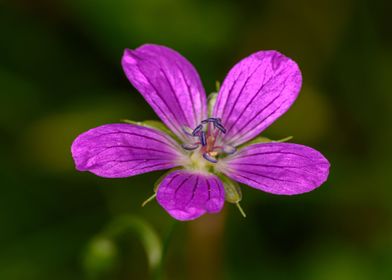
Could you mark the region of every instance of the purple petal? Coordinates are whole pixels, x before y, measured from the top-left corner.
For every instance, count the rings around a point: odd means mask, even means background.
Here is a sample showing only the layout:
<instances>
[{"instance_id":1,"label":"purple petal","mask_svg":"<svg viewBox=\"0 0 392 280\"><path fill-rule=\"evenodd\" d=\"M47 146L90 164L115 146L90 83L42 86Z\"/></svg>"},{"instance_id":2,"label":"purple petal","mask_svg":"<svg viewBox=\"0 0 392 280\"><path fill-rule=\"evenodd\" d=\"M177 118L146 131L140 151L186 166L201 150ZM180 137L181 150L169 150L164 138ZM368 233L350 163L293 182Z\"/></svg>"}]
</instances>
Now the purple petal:
<instances>
[{"instance_id":1,"label":"purple petal","mask_svg":"<svg viewBox=\"0 0 392 280\"><path fill-rule=\"evenodd\" d=\"M326 158L320 153L312 148L301 145L289 143L264 143L247 146L233 156L226 158L222 170L227 176L237 181L263 191L275 194L290 195L299 194L311 191L325 182L328 176L330 164Z\"/></svg>"},{"instance_id":2,"label":"purple petal","mask_svg":"<svg viewBox=\"0 0 392 280\"><path fill-rule=\"evenodd\" d=\"M177 143L168 136L161 132L151 128L128 124L108 124L90 130L78 136L73 143L71 148L76 167L80 171L89 171L101 177L116 178L127 177L152 171L172 168L179 165L178 162L181 155L180 148Z\"/></svg>"},{"instance_id":3,"label":"purple petal","mask_svg":"<svg viewBox=\"0 0 392 280\"><path fill-rule=\"evenodd\" d=\"M216 213L222 210L224 202L224 189L220 180L217 176L210 174L204 174L182 170L181 170L170 173L167 177L166 176L158 187L157 198L158 203L174 218L182 221L195 219L206 213Z\"/></svg>"},{"instance_id":4,"label":"purple petal","mask_svg":"<svg viewBox=\"0 0 392 280\"><path fill-rule=\"evenodd\" d=\"M144 45L134 50L126 49L122 59L122 65L125 73L129 80L133 85L143 96L161 119L173 132L181 138L185 136L181 128L184 126L194 128L207 116L206 99L206 95L199 76L192 64L177 52L167 47L155 45Z\"/></svg>"},{"instance_id":5,"label":"purple petal","mask_svg":"<svg viewBox=\"0 0 392 280\"><path fill-rule=\"evenodd\" d=\"M300 70L295 62L276 51L260 51L242 60L232 68L225 79L218 95L213 114L214 117L222 118L222 125L227 129L227 133L223 136L224 142L232 145L237 146L253 138L266 128L279 117L286 112L295 100L301 88L302 80Z\"/></svg>"}]
</instances>

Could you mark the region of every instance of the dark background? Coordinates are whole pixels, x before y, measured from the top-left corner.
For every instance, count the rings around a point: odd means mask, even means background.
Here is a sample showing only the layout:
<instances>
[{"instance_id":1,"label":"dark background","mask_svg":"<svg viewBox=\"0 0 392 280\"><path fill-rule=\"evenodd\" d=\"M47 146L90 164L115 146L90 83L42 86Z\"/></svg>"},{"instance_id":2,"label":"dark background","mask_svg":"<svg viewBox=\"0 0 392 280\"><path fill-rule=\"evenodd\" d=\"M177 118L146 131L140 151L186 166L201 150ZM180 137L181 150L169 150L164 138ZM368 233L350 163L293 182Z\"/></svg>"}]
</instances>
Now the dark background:
<instances>
[{"instance_id":1,"label":"dark background","mask_svg":"<svg viewBox=\"0 0 392 280\"><path fill-rule=\"evenodd\" d=\"M308 1L304 0L235 1L127 0L112 1L94 0L17 0L0 3L0 112L1 154L0 169L1 181L0 210L0 280L88 279L95 268L102 279L148 279L148 267L143 247L133 234L120 240L118 256L112 269L101 275L99 265L86 268L83 255L90 240L115 218L123 214L131 214L150 223L160 236L165 236L174 221L154 202L142 209L139 204L152 193L153 184L162 172L115 180L103 179L90 174L75 171L69 147L78 134L90 128L126 118L139 121L157 118L147 104L129 83L122 72L120 61L124 48L135 48L144 43L163 44L177 50L190 60L199 71L207 92L213 92L216 79L222 81L230 67L240 59L258 50L277 49L298 62L303 74L303 90L291 109L263 134L276 140L293 134L293 142L309 145L323 152L332 164L328 183L310 193L293 197L273 196L244 186L242 205L249 217L243 219L235 207L227 204L221 215L202 218L195 222L177 224L173 233L164 270L169 279L220 279L306 279L335 280L392 279L392 128L392 66L391 1L339 0Z\"/></svg>"}]
</instances>

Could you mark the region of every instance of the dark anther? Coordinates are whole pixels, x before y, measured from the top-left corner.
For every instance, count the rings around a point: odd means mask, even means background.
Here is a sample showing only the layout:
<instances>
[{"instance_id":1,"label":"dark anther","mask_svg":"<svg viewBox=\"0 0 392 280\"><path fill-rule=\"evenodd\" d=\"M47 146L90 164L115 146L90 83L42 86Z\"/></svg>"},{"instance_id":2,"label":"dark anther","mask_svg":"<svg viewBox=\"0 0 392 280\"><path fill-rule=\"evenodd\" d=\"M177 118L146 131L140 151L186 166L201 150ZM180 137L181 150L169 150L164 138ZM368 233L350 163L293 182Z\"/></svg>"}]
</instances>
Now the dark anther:
<instances>
[{"instance_id":1,"label":"dark anther","mask_svg":"<svg viewBox=\"0 0 392 280\"><path fill-rule=\"evenodd\" d=\"M193 130L192 135L193 136L197 136L202 129L203 127L201 124L199 125Z\"/></svg>"},{"instance_id":2,"label":"dark anther","mask_svg":"<svg viewBox=\"0 0 392 280\"><path fill-rule=\"evenodd\" d=\"M185 127L182 128L185 134L195 137L199 137L202 144L204 147L207 143L206 142L207 135L206 132L208 128L208 126L203 132L203 128L210 123L212 123L214 127L223 133L226 133L226 129L224 127L221 123L221 119L219 118L215 118L211 117L204 120L192 131L189 128Z\"/></svg>"},{"instance_id":3,"label":"dark anther","mask_svg":"<svg viewBox=\"0 0 392 280\"><path fill-rule=\"evenodd\" d=\"M182 131L187 135L190 136L194 136L192 135L193 131L191 128L187 127L182 127Z\"/></svg>"},{"instance_id":4,"label":"dark anther","mask_svg":"<svg viewBox=\"0 0 392 280\"><path fill-rule=\"evenodd\" d=\"M229 155L234 153L236 152L236 148L233 146L229 145L225 145L224 147L223 145L223 152Z\"/></svg>"},{"instance_id":5,"label":"dark anther","mask_svg":"<svg viewBox=\"0 0 392 280\"><path fill-rule=\"evenodd\" d=\"M203 147L204 146L207 144L206 139L206 134L203 130L200 135L200 141Z\"/></svg>"},{"instance_id":6,"label":"dark anther","mask_svg":"<svg viewBox=\"0 0 392 280\"><path fill-rule=\"evenodd\" d=\"M226 133L226 129L219 123L215 122L214 125L215 128L219 129L222 133Z\"/></svg>"},{"instance_id":7,"label":"dark anther","mask_svg":"<svg viewBox=\"0 0 392 280\"><path fill-rule=\"evenodd\" d=\"M202 124L206 124L210 122L214 123L219 122L220 122L220 119L214 118L209 118L207 119L206 119L201 122Z\"/></svg>"},{"instance_id":8,"label":"dark anther","mask_svg":"<svg viewBox=\"0 0 392 280\"><path fill-rule=\"evenodd\" d=\"M204 159L205 159L213 163L217 163L217 159L211 156L207 153L203 153L203 155Z\"/></svg>"},{"instance_id":9,"label":"dark anther","mask_svg":"<svg viewBox=\"0 0 392 280\"><path fill-rule=\"evenodd\" d=\"M196 150L194 149L198 148L199 145L195 143L185 143L187 144L182 144L182 147L186 150Z\"/></svg>"}]
</instances>

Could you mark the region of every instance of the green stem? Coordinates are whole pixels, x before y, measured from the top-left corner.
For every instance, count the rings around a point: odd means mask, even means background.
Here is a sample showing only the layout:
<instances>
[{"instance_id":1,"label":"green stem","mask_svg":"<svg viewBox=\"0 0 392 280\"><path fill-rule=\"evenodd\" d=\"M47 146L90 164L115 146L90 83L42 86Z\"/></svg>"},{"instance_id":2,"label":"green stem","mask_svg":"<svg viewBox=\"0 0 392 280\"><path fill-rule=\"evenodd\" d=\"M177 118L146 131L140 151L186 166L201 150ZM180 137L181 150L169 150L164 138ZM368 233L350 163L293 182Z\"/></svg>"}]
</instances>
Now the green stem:
<instances>
[{"instance_id":1,"label":"green stem","mask_svg":"<svg viewBox=\"0 0 392 280\"><path fill-rule=\"evenodd\" d=\"M146 253L151 279L158 280L164 279L164 267L168 249L175 227L179 222L175 221L169 228L162 243L155 229L142 219L131 215L125 215L116 218L105 227L104 230L92 239L87 249L84 262L86 273L94 278L101 276L105 273L109 273L114 266L118 252L116 244L119 239L124 236L131 235L137 238L142 244Z\"/></svg>"},{"instance_id":2,"label":"green stem","mask_svg":"<svg viewBox=\"0 0 392 280\"><path fill-rule=\"evenodd\" d=\"M163 280L164 278L164 268L165 266L168 249L175 229L179 223L179 222L175 220L170 227L163 241L162 252L160 263L157 265L155 271L153 271L153 279L156 280Z\"/></svg>"},{"instance_id":3,"label":"green stem","mask_svg":"<svg viewBox=\"0 0 392 280\"><path fill-rule=\"evenodd\" d=\"M128 215L122 215L124 216L117 217L112 221L97 235L90 242L86 252L84 263L87 275L99 276L110 272L113 268L113 266L117 257L117 243L121 237L130 235L136 237L142 244L146 253L149 269L152 276L161 265L163 248L161 241L158 235L152 226L139 217Z\"/></svg>"},{"instance_id":4,"label":"green stem","mask_svg":"<svg viewBox=\"0 0 392 280\"><path fill-rule=\"evenodd\" d=\"M120 217L119 217L109 224L103 232L103 236L106 236L114 240L124 235L128 234L132 234L136 236L142 243L146 253L150 270L152 271L158 266L161 261L162 255L162 246L161 241L159 237L153 228L147 223L143 219L129 215L125 215Z\"/></svg>"}]
</instances>

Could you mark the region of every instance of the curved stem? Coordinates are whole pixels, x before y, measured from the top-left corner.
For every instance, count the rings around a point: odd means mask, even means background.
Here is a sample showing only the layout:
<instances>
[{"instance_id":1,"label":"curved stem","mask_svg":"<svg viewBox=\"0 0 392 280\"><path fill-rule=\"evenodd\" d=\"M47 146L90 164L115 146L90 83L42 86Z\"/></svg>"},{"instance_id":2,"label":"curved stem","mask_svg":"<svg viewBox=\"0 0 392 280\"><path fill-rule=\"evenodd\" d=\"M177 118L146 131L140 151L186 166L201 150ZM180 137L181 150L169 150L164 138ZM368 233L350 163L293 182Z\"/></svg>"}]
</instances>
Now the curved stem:
<instances>
[{"instance_id":1,"label":"curved stem","mask_svg":"<svg viewBox=\"0 0 392 280\"><path fill-rule=\"evenodd\" d=\"M146 253L150 270L150 271L154 271L161 261L162 255L162 246L161 241L158 235L154 229L150 225L140 218L134 216L127 215L116 218L113 222L108 225L102 233L102 235L108 237L112 239L116 239L123 235L128 234L135 234L139 239L142 243Z\"/></svg>"},{"instance_id":2,"label":"curved stem","mask_svg":"<svg viewBox=\"0 0 392 280\"><path fill-rule=\"evenodd\" d=\"M170 243L173 236L174 231L176 227L179 223L178 221L174 220L167 233L163 241L162 252L161 260L159 264L153 274L153 279L156 280L160 280L164 279L164 268L166 261L167 254L169 246Z\"/></svg>"},{"instance_id":3,"label":"curved stem","mask_svg":"<svg viewBox=\"0 0 392 280\"><path fill-rule=\"evenodd\" d=\"M154 228L142 219L138 217L130 215L125 215L116 218L103 229L98 235L93 238L88 247L89 249L85 257L88 263L86 273L97 275L107 272L113 268L114 261L117 256L117 251L116 240L125 235L133 235L141 241L146 253L151 279L158 280L164 279L164 267L168 249L175 227L179 223L175 220L170 227L163 241L163 243L154 229ZM103 260L109 264L104 270L95 267L91 264L96 261Z\"/></svg>"}]
</instances>

